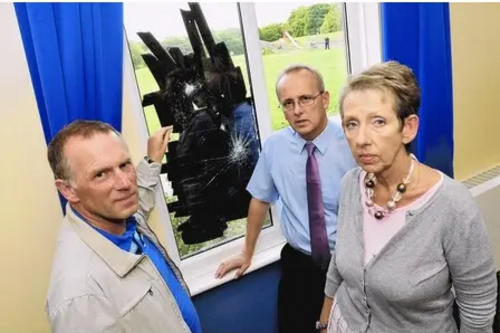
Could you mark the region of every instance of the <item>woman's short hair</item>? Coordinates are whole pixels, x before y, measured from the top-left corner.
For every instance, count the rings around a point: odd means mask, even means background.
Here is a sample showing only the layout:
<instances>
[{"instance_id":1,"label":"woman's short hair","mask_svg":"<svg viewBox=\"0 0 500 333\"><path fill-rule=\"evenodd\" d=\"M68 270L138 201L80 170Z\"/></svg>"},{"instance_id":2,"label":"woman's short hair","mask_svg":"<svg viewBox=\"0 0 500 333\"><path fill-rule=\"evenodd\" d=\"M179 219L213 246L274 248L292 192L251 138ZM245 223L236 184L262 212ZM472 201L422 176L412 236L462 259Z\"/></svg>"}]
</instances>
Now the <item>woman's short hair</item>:
<instances>
[{"instance_id":1,"label":"woman's short hair","mask_svg":"<svg viewBox=\"0 0 500 333\"><path fill-rule=\"evenodd\" d=\"M396 61L388 61L374 65L358 74L350 76L340 94L339 101L339 105L341 117L343 117L343 107L344 101L348 94L355 91L372 90L378 90L384 93L390 93L393 97L395 111L402 125L407 117L411 115L417 115L421 101L421 92L416 77L410 68ZM409 150L409 144L405 147Z\"/></svg>"},{"instance_id":2,"label":"woman's short hair","mask_svg":"<svg viewBox=\"0 0 500 333\"><path fill-rule=\"evenodd\" d=\"M353 91L372 90L379 90L386 93L391 93L394 98L394 104L396 114L401 121L413 114L418 114L418 110L420 106L420 89L416 78L412 70L408 67L396 61L387 61L373 66L358 74L350 76L340 95L339 102L341 115L343 115L343 103L347 95Z\"/></svg>"}]
</instances>

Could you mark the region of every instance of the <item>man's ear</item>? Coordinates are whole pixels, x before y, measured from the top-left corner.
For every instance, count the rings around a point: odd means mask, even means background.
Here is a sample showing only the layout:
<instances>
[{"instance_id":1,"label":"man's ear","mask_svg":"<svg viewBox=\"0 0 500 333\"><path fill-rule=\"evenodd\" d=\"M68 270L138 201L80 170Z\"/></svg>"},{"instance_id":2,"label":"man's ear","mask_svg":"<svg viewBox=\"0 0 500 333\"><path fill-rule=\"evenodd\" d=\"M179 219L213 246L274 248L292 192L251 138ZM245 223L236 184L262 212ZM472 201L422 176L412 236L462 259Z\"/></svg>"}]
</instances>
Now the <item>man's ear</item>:
<instances>
[{"instance_id":1,"label":"man's ear","mask_svg":"<svg viewBox=\"0 0 500 333\"><path fill-rule=\"evenodd\" d=\"M60 179L56 179L55 184L57 188L59 191L67 201L71 203L75 203L79 201L78 195L75 192L69 181Z\"/></svg>"},{"instance_id":2,"label":"man's ear","mask_svg":"<svg viewBox=\"0 0 500 333\"><path fill-rule=\"evenodd\" d=\"M325 90L322 96L321 97L323 100L323 104L325 108L325 110L327 110L329 106L330 102L330 95L329 91Z\"/></svg>"}]
</instances>

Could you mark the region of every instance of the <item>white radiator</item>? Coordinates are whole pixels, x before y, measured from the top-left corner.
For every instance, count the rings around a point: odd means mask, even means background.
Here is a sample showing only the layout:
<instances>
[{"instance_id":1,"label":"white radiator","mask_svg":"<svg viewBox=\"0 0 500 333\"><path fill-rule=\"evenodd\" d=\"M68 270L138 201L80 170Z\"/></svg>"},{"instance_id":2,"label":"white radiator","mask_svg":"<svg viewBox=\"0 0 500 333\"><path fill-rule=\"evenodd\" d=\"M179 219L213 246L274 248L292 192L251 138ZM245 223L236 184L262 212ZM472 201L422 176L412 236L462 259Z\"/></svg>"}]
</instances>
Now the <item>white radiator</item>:
<instances>
[{"instance_id":1,"label":"white radiator","mask_svg":"<svg viewBox=\"0 0 500 333\"><path fill-rule=\"evenodd\" d=\"M470 190L481 210L485 219L489 233L495 257L497 269L500 270L500 166L497 166L462 182L470 189Z\"/></svg>"}]
</instances>

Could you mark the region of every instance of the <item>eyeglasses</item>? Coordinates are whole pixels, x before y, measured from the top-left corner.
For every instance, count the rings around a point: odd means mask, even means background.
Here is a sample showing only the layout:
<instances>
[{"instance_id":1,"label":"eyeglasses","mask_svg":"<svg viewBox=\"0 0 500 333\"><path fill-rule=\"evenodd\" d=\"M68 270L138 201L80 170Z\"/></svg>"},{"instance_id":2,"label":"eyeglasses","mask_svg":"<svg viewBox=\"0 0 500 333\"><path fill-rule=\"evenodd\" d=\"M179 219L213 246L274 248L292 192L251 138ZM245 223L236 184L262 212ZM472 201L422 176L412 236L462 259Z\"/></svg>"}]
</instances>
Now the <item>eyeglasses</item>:
<instances>
[{"instance_id":1,"label":"eyeglasses","mask_svg":"<svg viewBox=\"0 0 500 333\"><path fill-rule=\"evenodd\" d=\"M313 105L317 97L323 94L324 92L325 91L321 91L321 92L314 96L308 95L303 95L299 97L298 97L297 101L298 103L301 107L305 107ZM287 100L283 103L278 106L285 112L292 112L295 108L295 102L292 100Z\"/></svg>"}]
</instances>

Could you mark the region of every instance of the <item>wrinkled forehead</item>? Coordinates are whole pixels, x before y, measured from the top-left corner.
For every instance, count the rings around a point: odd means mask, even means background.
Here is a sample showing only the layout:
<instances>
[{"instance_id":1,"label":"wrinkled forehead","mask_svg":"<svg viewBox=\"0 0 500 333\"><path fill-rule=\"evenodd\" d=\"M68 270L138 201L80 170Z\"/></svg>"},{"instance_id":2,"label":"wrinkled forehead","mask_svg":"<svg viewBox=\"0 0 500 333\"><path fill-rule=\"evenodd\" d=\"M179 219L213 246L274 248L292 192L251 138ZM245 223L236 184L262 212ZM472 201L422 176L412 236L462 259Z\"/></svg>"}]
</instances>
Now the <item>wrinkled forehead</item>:
<instances>
[{"instance_id":1,"label":"wrinkled forehead","mask_svg":"<svg viewBox=\"0 0 500 333\"><path fill-rule=\"evenodd\" d=\"M354 89L348 90L343 97L341 102L342 104L340 108L342 118L347 109L345 108L349 109L349 106L358 105L362 104L368 107L369 105L373 106L378 105L379 107L383 106L383 107L396 113L395 103L396 101L396 96L394 96L393 92L383 87L357 87Z\"/></svg>"},{"instance_id":2,"label":"wrinkled forehead","mask_svg":"<svg viewBox=\"0 0 500 333\"><path fill-rule=\"evenodd\" d=\"M89 172L91 169L103 167L110 167L122 162L130 158L130 154L127 146L121 137L111 132L109 133L97 133L91 137L87 138L80 136L76 136L69 139L65 146L64 152L65 158L70 174L75 175L81 172Z\"/></svg>"}]
</instances>

